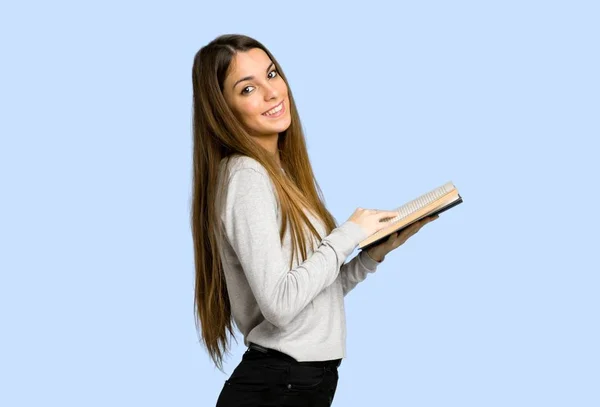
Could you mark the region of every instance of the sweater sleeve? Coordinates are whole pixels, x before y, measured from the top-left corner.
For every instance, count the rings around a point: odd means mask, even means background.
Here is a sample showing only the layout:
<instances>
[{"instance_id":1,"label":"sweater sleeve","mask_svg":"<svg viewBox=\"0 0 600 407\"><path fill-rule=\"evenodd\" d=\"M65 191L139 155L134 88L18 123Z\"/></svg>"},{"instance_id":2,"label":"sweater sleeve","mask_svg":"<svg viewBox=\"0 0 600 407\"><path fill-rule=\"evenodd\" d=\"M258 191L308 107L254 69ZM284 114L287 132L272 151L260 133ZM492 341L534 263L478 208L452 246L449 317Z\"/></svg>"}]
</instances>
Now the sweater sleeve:
<instances>
[{"instance_id":1,"label":"sweater sleeve","mask_svg":"<svg viewBox=\"0 0 600 407\"><path fill-rule=\"evenodd\" d=\"M239 260L253 294L265 319L279 327L287 325L325 288L334 282L338 276L342 265L360 241L368 237L359 224L347 220L320 241L319 245L311 255L294 269L289 270L289 258L284 258L279 236L276 193L267 174L254 168L242 168L234 171L230 176L224 210L224 214L222 218L226 235Z\"/></svg>"},{"instance_id":2,"label":"sweater sleeve","mask_svg":"<svg viewBox=\"0 0 600 407\"><path fill-rule=\"evenodd\" d=\"M340 275L343 291L343 295L345 296L359 283L363 281L367 278L368 274L373 273L377 270L377 266L382 263L371 258L365 250L363 250L351 260L343 265L340 271Z\"/></svg>"}]
</instances>

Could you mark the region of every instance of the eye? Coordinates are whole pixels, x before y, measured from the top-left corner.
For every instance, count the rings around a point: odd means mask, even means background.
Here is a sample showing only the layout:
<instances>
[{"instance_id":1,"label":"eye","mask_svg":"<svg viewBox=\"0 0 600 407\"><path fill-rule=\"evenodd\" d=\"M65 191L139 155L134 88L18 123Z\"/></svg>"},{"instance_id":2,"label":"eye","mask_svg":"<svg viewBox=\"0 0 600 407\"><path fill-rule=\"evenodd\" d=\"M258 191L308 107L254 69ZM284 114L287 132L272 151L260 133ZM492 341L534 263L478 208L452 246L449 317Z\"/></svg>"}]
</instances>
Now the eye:
<instances>
[{"instance_id":1,"label":"eye","mask_svg":"<svg viewBox=\"0 0 600 407\"><path fill-rule=\"evenodd\" d=\"M269 72L268 76L270 79L274 78L274 77L278 76L278 73L276 69L273 69L273 70ZM246 86L241 92L242 95L246 95L250 93L252 91L245 91L249 88L253 88L253 86ZM271 76L269 76L273 73L275 73L275 75Z\"/></svg>"},{"instance_id":2,"label":"eye","mask_svg":"<svg viewBox=\"0 0 600 407\"><path fill-rule=\"evenodd\" d=\"M253 86L248 86L244 88L241 93L241 94L245 95L243 94L247 94L250 92L246 92L246 89L251 88L253 88Z\"/></svg>"}]
</instances>

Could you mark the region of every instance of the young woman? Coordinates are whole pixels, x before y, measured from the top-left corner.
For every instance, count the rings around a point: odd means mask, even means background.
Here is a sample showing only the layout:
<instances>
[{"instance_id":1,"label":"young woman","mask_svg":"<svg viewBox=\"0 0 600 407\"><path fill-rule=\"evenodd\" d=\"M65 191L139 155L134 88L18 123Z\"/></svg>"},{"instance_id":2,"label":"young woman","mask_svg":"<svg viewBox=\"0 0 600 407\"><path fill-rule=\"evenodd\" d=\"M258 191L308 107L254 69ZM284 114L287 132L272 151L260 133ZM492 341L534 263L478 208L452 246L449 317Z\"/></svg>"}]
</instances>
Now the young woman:
<instances>
[{"instance_id":1,"label":"young woman","mask_svg":"<svg viewBox=\"0 0 600 407\"><path fill-rule=\"evenodd\" d=\"M387 253L399 246L433 218L429 218L344 262L362 240L386 226L385 218L397 216L396 212L358 208L347 221L338 226L326 207L312 170L298 113L288 82L277 60L260 42L243 35L223 35L201 48L195 56L193 67L193 197L191 218L195 260L195 322L200 324L202 340L215 365L222 371L223 354L228 351L228 334L234 338L233 322L242 334L247 351L221 390L216 406L330 406L338 383L338 368L346 353L344 296L376 269Z\"/></svg>"}]
</instances>

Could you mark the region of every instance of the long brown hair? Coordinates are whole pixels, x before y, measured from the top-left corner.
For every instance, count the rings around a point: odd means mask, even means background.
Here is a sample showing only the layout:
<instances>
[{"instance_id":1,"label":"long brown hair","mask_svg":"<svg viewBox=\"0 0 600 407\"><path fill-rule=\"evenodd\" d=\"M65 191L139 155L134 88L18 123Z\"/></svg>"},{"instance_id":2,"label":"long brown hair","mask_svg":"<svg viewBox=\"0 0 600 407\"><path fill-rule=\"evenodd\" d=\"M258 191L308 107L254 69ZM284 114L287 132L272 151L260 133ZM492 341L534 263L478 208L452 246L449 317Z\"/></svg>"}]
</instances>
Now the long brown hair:
<instances>
[{"instance_id":1,"label":"long brown hair","mask_svg":"<svg viewBox=\"0 0 600 407\"><path fill-rule=\"evenodd\" d=\"M280 241L282 241L289 221L291 231L292 253L290 268L294 257L299 248L302 261L307 257L307 237L304 232L304 227L308 227L314 238L323 239L304 214L304 208L309 210L325 224L328 234L336 227L336 221L326 208L322 194L314 175L309 159L303 132L296 106L289 84L281 67L266 47L256 40L244 35L228 34L217 37L195 54L192 72L193 92L193 178L191 222L195 261L194 317L196 328L201 324L201 339L214 363L222 371L223 354L229 351L228 332L234 339L230 304L219 249L221 235L218 210L215 206L217 190L217 179L220 160L237 154L253 158L265 167L275 187L281 209ZM289 128L279 134L278 145L281 163L286 168L285 176L280 170L274 158L261 146L255 142L227 104L222 93L223 85L231 62L236 53L248 51L253 48L261 48L274 63L278 73L288 86L289 105L291 120Z\"/></svg>"}]
</instances>

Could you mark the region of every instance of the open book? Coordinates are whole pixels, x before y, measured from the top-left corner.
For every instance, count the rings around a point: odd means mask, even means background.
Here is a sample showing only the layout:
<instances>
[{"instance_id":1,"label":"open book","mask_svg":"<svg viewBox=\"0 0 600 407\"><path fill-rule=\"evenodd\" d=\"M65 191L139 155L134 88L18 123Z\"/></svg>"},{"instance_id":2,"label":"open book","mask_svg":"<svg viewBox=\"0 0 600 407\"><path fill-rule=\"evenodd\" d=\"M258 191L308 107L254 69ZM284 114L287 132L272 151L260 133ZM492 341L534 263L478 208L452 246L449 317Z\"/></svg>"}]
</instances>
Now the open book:
<instances>
[{"instance_id":1,"label":"open book","mask_svg":"<svg viewBox=\"0 0 600 407\"><path fill-rule=\"evenodd\" d=\"M396 209L398 213L397 217L390 218L386 221L389 225L360 242L358 248L363 250L380 243L387 239L390 235L407 227L420 219L443 212L463 202L462 198L459 194L457 188L450 182L447 183L411 201Z\"/></svg>"}]
</instances>

